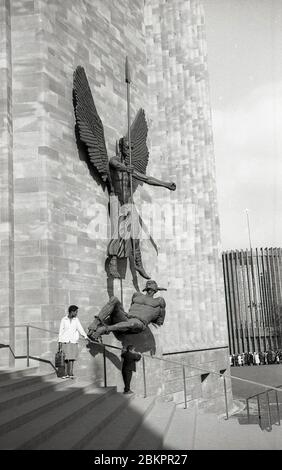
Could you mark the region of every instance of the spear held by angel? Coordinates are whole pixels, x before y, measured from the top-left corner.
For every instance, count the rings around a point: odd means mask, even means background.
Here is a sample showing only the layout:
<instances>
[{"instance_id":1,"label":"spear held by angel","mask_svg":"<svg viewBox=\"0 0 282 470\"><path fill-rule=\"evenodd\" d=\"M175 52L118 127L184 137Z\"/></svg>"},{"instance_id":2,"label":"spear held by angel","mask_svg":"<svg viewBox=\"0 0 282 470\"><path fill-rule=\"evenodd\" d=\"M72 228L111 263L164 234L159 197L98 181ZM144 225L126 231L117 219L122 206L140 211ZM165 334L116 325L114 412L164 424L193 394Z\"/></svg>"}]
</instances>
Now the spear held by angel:
<instances>
[{"instance_id":1,"label":"spear held by angel","mask_svg":"<svg viewBox=\"0 0 282 470\"><path fill-rule=\"evenodd\" d=\"M91 164L99 174L102 180L106 184L111 200L117 202L123 210L119 211L119 215L114 219L114 210L110 211L111 222L115 228L110 242L108 246L109 266L109 273L114 278L120 278L117 266L117 258L132 258L134 268L143 278L150 279L149 275L145 272L142 261L140 247L140 241L137 228L133 226L133 216L132 212L136 211L133 202L133 194L139 185L145 184L164 187L172 191L176 190L176 185L172 182L165 182L153 177L146 175L146 171L149 158L149 153L146 141L148 130L144 109L139 109L132 125L128 116L128 133L121 138L116 146L116 155L109 159L106 147L103 125L96 108L84 67L78 66L74 73L73 87L74 91L74 107L77 127L80 139L86 146ZM127 61L127 73L126 78L128 89L130 81Z\"/></svg>"}]
</instances>

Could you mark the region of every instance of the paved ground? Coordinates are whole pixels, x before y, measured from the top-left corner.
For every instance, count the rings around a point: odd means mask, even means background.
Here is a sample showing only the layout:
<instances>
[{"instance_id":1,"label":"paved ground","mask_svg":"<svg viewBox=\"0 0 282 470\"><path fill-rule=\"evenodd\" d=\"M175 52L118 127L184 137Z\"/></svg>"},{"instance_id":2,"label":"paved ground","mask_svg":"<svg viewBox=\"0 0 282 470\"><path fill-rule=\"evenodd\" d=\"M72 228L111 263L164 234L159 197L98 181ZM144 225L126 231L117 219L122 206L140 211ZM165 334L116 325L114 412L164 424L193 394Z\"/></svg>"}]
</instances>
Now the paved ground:
<instances>
[{"instance_id":1,"label":"paved ground","mask_svg":"<svg viewBox=\"0 0 282 470\"><path fill-rule=\"evenodd\" d=\"M237 377L246 379L265 384L269 386L277 386L282 385L282 364L278 365L275 364L271 365L251 366L235 367L231 367L231 374L233 377ZM232 389L234 398L245 398L259 392L263 391L265 389L254 384L247 384L238 380L233 379L232 382ZM281 401L282 403L282 390L280 396Z\"/></svg>"}]
</instances>

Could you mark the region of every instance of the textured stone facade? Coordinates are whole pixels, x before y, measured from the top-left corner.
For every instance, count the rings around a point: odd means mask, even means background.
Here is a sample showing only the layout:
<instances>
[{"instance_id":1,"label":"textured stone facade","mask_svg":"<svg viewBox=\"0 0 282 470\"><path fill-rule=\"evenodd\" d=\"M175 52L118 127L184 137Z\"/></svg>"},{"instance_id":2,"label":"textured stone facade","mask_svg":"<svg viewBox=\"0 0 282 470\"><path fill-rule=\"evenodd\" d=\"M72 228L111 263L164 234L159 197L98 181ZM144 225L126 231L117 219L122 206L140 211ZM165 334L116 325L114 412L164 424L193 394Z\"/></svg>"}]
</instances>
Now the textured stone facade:
<instances>
[{"instance_id":1,"label":"textured stone facade","mask_svg":"<svg viewBox=\"0 0 282 470\"><path fill-rule=\"evenodd\" d=\"M176 350L199 349L226 345L226 327L222 305L223 293L219 253L219 225L217 208L216 189L207 64L203 11L198 1L183 1L169 2L159 1L145 2L145 28L147 50L149 109L151 121L151 156L149 172L156 172L160 167L163 178L168 176L177 183L177 191L171 194L161 191L154 191L154 196L161 204L167 201L180 203L189 208L186 221L187 229L179 223L183 221L176 212L174 219L173 236L170 241L161 241L160 258L155 265L155 271L151 273L161 285L165 283L171 293L167 296L169 317L164 327L166 352L172 352ZM169 332L174 324L173 335Z\"/></svg>"},{"instance_id":2,"label":"textured stone facade","mask_svg":"<svg viewBox=\"0 0 282 470\"><path fill-rule=\"evenodd\" d=\"M139 188L135 197L137 206L155 201L155 206L141 214L148 226L156 208L162 210L161 221L171 209L170 235L165 237L154 237L159 249L158 257L149 241L142 241L144 265L154 279L166 287L167 317L163 327L152 331L156 338L158 352L170 353L219 348L228 345L219 248L220 237L215 186L215 177L203 12L199 0L177 0L170 2L163 0L69 0L16 0L12 2L1 0L2 43L1 64L5 77L1 84L1 133L5 137L1 141L1 197L1 286L5 303L1 308L1 323L29 323L57 331L60 319L69 304L79 304L81 321L85 327L107 300L107 280L104 267L107 239L96 237L98 220L97 207L105 209L99 221L107 233L109 222L107 215L108 195L93 178L76 144L72 98L73 72L77 65L84 65L98 111L102 119L109 156L114 155L115 141L126 132L126 89L124 81L124 62L127 54L131 60L133 84L131 90L132 118L141 106L145 109L149 126L149 140L150 158L148 174L177 182L177 189L173 194L163 188ZM52 359L56 346L56 337L32 330L32 354ZM195 364L222 370L227 368L227 349L218 349L216 361L213 352L193 354ZM84 347L80 357L80 373L93 373L98 381L103 369L100 354L93 358ZM123 284L124 304L128 309L132 292L131 278L128 274ZM110 378L114 383L119 376L118 361L109 357ZM17 355L24 352L24 330L19 328L16 335ZM162 368L150 365L146 363L149 380L165 372ZM142 387L142 370L135 377L137 387ZM119 295L120 283L115 281L115 293Z\"/></svg>"},{"instance_id":3,"label":"textured stone facade","mask_svg":"<svg viewBox=\"0 0 282 470\"><path fill-rule=\"evenodd\" d=\"M13 127L12 104L12 71L11 48L11 21L10 4L4 0L0 1L0 65L1 73L0 96L0 271L1 275L0 282L1 303L0 310L1 324L7 326L12 326L8 329L1 329L0 334L0 344L9 344L13 350L15 346L14 313L14 243L14 226L13 203L14 192L13 173ZM2 349L0 362L7 362L8 356L8 349ZM10 360L12 363L12 357L10 356Z\"/></svg>"}]
</instances>

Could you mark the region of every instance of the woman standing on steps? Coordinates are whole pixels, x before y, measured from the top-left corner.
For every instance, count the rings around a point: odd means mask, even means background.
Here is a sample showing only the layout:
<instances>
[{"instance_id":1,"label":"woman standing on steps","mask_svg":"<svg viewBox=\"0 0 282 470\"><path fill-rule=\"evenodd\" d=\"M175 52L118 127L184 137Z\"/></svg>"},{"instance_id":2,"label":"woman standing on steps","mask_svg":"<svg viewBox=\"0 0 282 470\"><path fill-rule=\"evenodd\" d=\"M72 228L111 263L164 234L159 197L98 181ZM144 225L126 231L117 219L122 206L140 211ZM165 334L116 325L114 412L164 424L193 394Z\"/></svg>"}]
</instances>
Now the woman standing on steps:
<instances>
[{"instance_id":1,"label":"woman standing on steps","mask_svg":"<svg viewBox=\"0 0 282 470\"><path fill-rule=\"evenodd\" d=\"M61 321L60 326L58 343L59 341L59 348L61 348L65 354L65 374L60 378L74 378L73 373L73 368L74 362L78 356L78 346L79 334L88 340L87 335L82 326L77 316L78 312L78 307L75 305L71 305L68 309L68 315L64 316Z\"/></svg>"}]
</instances>

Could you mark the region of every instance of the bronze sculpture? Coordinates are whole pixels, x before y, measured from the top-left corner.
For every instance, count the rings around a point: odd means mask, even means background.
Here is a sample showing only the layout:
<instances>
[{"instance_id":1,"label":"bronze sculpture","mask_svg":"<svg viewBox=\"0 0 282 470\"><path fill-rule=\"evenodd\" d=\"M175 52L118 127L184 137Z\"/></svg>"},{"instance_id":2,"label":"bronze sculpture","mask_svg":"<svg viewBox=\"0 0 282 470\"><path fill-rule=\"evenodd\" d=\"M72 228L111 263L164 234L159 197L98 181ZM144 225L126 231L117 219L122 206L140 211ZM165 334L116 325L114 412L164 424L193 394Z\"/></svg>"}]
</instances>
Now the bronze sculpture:
<instances>
[{"instance_id":1,"label":"bronze sculpture","mask_svg":"<svg viewBox=\"0 0 282 470\"><path fill-rule=\"evenodd\" d=\"M139 110L132 125L128 117L128 130L127 135L121 138L116 148L116 155L109 160L107 154L103 125L96 108L84 68L78 65L74 73L74 104L76 121L80 139L86 146L91 164L99 173L108 190L111 199L127 210L114 220L113 211L110 215L112 224L116 227L115 234L108 245L109 267L110 275L114 278L120 277L117 267L117 258L128 258L132 260L131 266L144 278L148 279L151 277L145 272L142 262L138 232L134 231L132 213L136 210L133 203L133 193L140 184L146 183L150 185L164 187L170 190L176 190L176 185L171 182L164 182L158 179L146 175L149 154L146 142L148 129L143 108ZM129 75L128 62L126 62L127 66L126 81L129 89L130 79ZM134 287L139 290L137 282ZM124 236L130 232L130 236Z\"/></svg>"},{"instance_id":2,"label":"bronze sculpture","mask_svg":"<svg viewBox=\"0 0 282 470\"><path fill-rule=\"evenodd\" d=\"M88 337L96 342L103 334L109 334L110 332L119 333L139 333L145 330L150 323L160 326L164 323L166 303L163 297L153 298L157 291L166 289L158 286L156 282L152 280L148 280L144 289L146 295L136 291L132 297L131 305L128 313L125 312L121 303L117 297L111 297L109 301L101 310L99 314L95 318L88 328Z\"/></svg>"}]
</instances>

